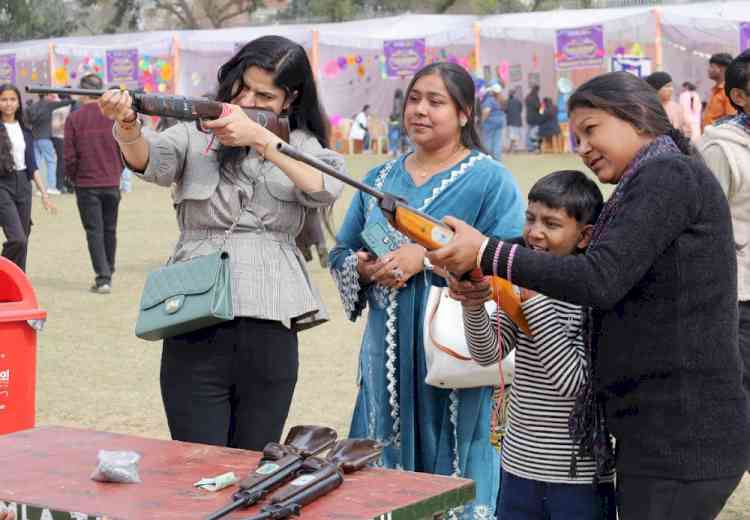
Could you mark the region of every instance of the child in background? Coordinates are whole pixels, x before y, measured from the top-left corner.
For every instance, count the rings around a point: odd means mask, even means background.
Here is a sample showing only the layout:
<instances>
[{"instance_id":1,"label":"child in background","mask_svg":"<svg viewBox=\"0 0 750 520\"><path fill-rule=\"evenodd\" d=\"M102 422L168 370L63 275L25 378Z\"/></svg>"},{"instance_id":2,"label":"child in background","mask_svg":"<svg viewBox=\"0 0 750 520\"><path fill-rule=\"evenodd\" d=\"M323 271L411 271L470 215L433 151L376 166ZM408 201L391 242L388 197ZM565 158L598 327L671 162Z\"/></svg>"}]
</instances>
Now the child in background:
<instances>
[{"instance_id":1,"label":"child in background","mask_svg":"<svg viewBox=\"0 0 750 520\"><path fill-rule=\"evenodd\" d=\"M595 464L592 458L576 457L577 446L569 431L569 419L586 376L586 356L582 334L582 308L578 305L558 301L526 289L521 290L522 307L532 333L526 335L502 312L488 316L483 305L490 295L489 282L458 281L452 277L449 281L452 296L463 303L466 336L472 358L483 366L498 362L500 345L504 356L516 348L516 362L507 431L503 443L501 494L497 506L498 518L505 520L598 520L615 518L613 472L609 472L594 486ZM529 192L523 238L527 247L559 256L571 255L585 250L591 237L591 231L603 205L603 198L598 186L579 171L556 171L539 180ZM499 344L496 330L502 332Z\"/></svg>"}]
</instances>

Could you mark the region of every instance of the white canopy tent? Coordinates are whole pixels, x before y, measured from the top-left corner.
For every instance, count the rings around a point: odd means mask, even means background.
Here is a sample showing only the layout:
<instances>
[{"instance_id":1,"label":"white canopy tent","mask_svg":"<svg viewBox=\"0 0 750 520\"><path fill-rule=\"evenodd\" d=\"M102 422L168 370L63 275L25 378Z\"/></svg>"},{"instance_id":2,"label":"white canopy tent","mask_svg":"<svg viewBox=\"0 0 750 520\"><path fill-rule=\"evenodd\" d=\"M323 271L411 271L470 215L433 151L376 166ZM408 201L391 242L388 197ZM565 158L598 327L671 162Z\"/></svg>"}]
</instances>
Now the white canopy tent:
<instances>
[{"instance_id":1,"label":"white canopy tent","mask_svg":"<svg viewBox=\"0 0 750 520\"><path fill-rule=\"evenodd\" d=\"M663 57L663 69L671 74L677 86L684 81L690 81L698 86L703 98L714 84L707 78L706 72L709 55L719 52L726 52L735 56L739 50L739 22L750 22L750 1L733 1L663 6L660 10L661 14Z\"/></svg>"},{"instance_id":2,"label":"white canopy tent","mask_svg":"<svg viewBox=\"0 0 750 520\"><path fill-rule=\"evenodd\" d=\"M209 92L215 92L218 69L224 63L245 43L262 36L272 34L282 36L298 43L310 51L312 47L313 31L309 25L274 25L276 26L243 27L212 30L188 31L179 31L175 33L180 47L179 70L176 91L184 95L199 96Z\"/></svg>"},{"instance_id":3,"label":"white canopy tent","mask_svg":"<svg viewBox=\"0 0 750 520\"><path fill-rule=\"evenodd\" d=\"M319 34L319 62L318 79L324 105L330 116L349 118L361 109L364 104L369 104L374 115L383 120L390 114L395 90L399 88L403 90L408 83L408 78L388 78L384 72L384 43L391 40L424 39L429 61L431 56L435 59L446 59L465 60L474 53L474 23L479 19L474 16L454 15L404 15L391 17L334 24L323 24L315 27Z\"/></svg>"},{"instance_id":4,"label":"white canopy tent","mask_svg":"<svg viewBox=\"0 0 750 520\"><path fill-rule=\"evenodd\" d=\"M511 87L520 86L525 92L533 84L540 84L542 96L556 97L556 82L559 77L565 77L578 84L595 75L608 70L607 56L614 55L618 49L624 49L627 55L636 43L645 57L655 58L656 22L651 8L635 8L576 10L563 10L491 16L483 19L480 24L481 44L481 63L494 69L499 66L509 68L508 79ZM558 30L588 27L602 25L606 54L601 65L588 68L556 71L555 58L556 34Z\"/></svg>"}]
</instances>

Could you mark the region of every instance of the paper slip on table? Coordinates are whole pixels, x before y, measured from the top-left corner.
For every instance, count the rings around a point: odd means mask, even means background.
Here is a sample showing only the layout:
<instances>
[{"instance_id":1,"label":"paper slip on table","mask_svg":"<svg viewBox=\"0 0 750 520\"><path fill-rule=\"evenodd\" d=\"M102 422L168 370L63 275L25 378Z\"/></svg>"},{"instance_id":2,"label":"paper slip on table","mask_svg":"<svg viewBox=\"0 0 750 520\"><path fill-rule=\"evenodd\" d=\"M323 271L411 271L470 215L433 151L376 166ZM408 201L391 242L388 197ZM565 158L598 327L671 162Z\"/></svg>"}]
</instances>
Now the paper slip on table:
<instances>
[{"instance_id":1,"label":"paper slip on table","mask_svg":"<svg viewBox=\"0 0 750 520\"><path fill-rule=\"evenodd\" d=\"M228 503L237 486L210 493L192 486L198 480L232 471L241 479L256 468L261 453L206 445L160 440L88 430L59 427L39 427L33 429L0 436L0 504L16 504L18 520L173 520L199 520ZM368 468L346 476L342 486L302 509L301 515L307 520L413 520L429 518L470 501L474 496L474 481L434 475L373 468ZM139 464L141 484L120 484L95 482L89 479L97 464L99 449L137 451L142 457ZM253 507L235 512L224 518L237 520L258 512L262 503Z\"/></svg>"}]
</instances>

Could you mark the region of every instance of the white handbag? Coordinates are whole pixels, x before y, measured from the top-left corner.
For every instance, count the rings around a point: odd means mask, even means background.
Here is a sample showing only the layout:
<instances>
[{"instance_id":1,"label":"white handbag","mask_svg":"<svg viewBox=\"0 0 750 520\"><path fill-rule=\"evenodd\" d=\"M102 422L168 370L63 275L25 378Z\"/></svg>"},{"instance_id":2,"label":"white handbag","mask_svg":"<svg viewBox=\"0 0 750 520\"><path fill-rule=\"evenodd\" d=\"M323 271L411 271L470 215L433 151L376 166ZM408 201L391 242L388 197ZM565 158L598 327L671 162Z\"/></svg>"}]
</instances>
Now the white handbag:
<instances>
[{"instance_id":1,"label":"white handbag","mask_svg":"<svg viewBox=\"0 0 750 520\"><path fill-rule=\"evenodd\" d=\"M425 312L423 339L427 367L426 384L441 388L468 388L500 385L500 370L497 363L485 368L471 359L464 332L462 306L460 302L449 297L449 289L433 286L430 291ZM513 380L515 349L501 361L505 386L510 385ZM490 315L496 310L496 302L488 302L484 305Z\"/></svg>"}]
</instances>

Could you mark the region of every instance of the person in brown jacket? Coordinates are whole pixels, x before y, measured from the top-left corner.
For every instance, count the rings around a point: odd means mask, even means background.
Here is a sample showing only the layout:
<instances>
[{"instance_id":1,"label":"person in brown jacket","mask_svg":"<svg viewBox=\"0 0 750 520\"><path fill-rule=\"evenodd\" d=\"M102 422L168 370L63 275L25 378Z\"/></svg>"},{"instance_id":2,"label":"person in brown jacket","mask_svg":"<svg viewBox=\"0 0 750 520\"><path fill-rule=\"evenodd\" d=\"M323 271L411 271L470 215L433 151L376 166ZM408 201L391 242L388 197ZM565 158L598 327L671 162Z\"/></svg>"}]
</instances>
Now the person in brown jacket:
<instances>
[{"instance_id":1,"label":"person in brown jacket","mask_svg":"<svg viewBox=\"0 0 750 520\"><path fill-rule=\"evenodd\" d=\"M703 128L722 118L736 114L736 112L725 92L724 84L725 82L725 72L727 67L732 61L732 56L727 53L718 53L711 56L709 60L708 77L715 82L715 86L711 89L709 98L703 114Z\"/></svg>"},{"instance_id":2,"label":"person in brown jacket","mask_svg":"<svg viewBox=\"0 0 750 520\"><path fill-rule=\"evenodd\" d=\"M102 115L95 98L81 98L82 107L70 114L65 123L64 142L65 175L75 187L76 200L82 224L86 232L89 252L96 276L90 291L101 294L110 293L112 276L115 269L116 231L120 193L119 186L123 164L117 144L112 135L112 122ZM84 89L103 89L103 82L97 75L91 74L80 79L80 87Z\"/></svg>"}]
</instances>

